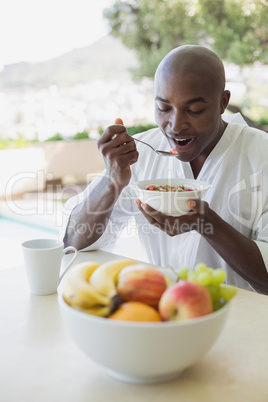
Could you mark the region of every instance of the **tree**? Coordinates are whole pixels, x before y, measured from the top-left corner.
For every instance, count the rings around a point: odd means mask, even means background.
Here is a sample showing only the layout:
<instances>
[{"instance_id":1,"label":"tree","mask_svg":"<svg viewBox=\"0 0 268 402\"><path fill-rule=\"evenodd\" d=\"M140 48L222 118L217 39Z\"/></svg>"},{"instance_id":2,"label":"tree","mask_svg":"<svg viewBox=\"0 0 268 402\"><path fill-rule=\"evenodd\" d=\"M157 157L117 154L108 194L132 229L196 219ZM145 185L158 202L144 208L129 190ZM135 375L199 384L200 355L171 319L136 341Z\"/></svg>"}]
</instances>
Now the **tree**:
<instances>
[{"instance_id":1,"label":"tree","mask_svg":"<svg viewBox=\"0 0 268 402\"><path fill-rule=\"evenodd\" d=\"M126 46L135 49L140 63L140 69L134 73L138 76L144 76L153 77L156 67L165 54L173 48L185 44L199 44L213 48L223 60L232 62L240 65L253 64L256 60L268 65L268 0L149 0L116 0L111 8L104 10L104 16L109 22L111 29L111 34L120 38Z\"/></svg>"},{"instance_id":2,"label":"tree","mask_svg":"<svg viewBox=\"0 0 268 402\"><path fill-rule=\"evenodd\" d=\"M214 1L206 0L199 0L201 18L203 27L206 20L207 38L211 40L214 50L225 60L240 65L247 65L259 61L268 65L268 26L267 22L268 14L268 0L218 0Z\"/></svg>"}]
</instances>

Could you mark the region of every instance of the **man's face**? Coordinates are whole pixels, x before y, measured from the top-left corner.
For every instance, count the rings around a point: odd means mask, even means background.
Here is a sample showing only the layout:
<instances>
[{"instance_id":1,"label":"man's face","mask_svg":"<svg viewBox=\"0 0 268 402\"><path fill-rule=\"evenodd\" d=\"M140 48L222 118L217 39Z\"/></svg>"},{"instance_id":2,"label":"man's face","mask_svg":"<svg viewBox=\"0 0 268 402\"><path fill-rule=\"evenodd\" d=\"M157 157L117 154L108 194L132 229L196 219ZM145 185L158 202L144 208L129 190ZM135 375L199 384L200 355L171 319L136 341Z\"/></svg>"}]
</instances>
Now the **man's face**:
<instances>
[{"instance_id":1,"label":"man's face","mask_svg":"<svg viewBox=\"0 0 268 402\"><path fill-rule=\"evenodd\" d=\"M183 74L170 74L160 73L157 78L155 84L155 116L156 122L168 139L171 147L176 149L179 153L178 159L189 162L199 157L204 160L214 147L220 138L224 130L221 115L227 105L229 97L219 92L218 85L211 80L208 74L195 74L191 73Z\"/></svg>"}]
</instances>

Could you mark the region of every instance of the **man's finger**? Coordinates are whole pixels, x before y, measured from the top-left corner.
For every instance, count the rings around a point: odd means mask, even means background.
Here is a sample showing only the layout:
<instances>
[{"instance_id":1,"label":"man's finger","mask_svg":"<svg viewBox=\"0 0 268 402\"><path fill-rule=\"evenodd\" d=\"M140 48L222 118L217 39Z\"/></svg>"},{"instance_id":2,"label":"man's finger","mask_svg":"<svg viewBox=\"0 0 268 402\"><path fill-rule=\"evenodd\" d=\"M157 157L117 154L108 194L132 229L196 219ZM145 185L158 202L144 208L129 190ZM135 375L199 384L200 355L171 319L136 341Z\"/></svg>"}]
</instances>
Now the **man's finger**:
<instances>
[{"instance_id":1,"label":"man's finger","mask_svg":"<svg viewBox=\"0 0 268 402\"><path fill-rule=\"evenodd\" d=\"M191 199L187 201L188 207L192 210L196 210L196 200L191 200Z\"/></svg>"},{"instance_id":2,"label":"man's finger","mask_svg":"<svg viewBox=\"0 0 268 402\"><path fill-rule=\"evenodd\" d=\"M204 201L199 199L194 199L196 200L188 200L188 205L190 209L191 207L191 211L201 215L203 215L207 212L208 208L208 203Z\"/></svg>"},{"instance_id":3,"label":"man's finger","mask_svg":"<svg viewBox=\"0 0 268 402\"><path fill-rule=\"evenodd\" d=\"M127 132L124 126L120 125L112 125L107 128L101 136L101 137L98 142L101 144L107 143L108 142L112 140L114 136L119 134L126 133L128 133Z\"/></svg>"}]
</instances>

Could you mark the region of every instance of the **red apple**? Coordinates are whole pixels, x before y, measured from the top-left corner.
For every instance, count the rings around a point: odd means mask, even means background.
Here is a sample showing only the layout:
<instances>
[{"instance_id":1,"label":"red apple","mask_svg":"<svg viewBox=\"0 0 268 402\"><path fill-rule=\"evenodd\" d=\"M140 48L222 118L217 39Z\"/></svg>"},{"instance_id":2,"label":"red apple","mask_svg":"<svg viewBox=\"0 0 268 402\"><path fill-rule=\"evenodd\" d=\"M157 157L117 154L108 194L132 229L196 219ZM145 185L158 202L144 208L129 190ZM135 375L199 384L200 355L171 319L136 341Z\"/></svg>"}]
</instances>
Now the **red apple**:
<instances>
[{"instance_id":1,"label":"red apple","mask_svg":"<svg viewBox=\"0 0 268 402\"><path fill-rule=\"evenodd\" d=\"M213 306L210 294L206 288L197 283L184 281L177 283L168 287L161 297L159 304L159 311L161 316L164 321L181 320L202 316L213 312Z\"/></svg>"},{"instance_id":2,"label":"red apple","mask_svg":"<svg viewBox=\"0 0 268 402\"><path fill-rule=\"evenodd\" d=\"M144 264L134 264L136 265L129 266L120 271L118 279L117 290L118 294L122 297L124 301L135 301L142 302L157 308L160 298L167 287L167 282L165 276L153 266L148 265Z\"/></svg>"}]
</instances>

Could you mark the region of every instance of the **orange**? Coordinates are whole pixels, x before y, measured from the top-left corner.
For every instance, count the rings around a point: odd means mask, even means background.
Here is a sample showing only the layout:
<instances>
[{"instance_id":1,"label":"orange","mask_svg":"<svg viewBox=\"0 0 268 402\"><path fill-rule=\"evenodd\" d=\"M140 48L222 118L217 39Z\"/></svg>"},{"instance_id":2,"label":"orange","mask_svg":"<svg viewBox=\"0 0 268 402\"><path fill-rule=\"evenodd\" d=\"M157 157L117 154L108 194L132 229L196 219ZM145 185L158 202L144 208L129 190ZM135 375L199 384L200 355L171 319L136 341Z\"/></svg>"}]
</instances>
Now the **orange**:
<instances>
[{"instance_id":1,"label":"orange","mask_svg":"<svg viewBox=\"0 0 268 402\"><path fill-rule=\"evenodd\" d=\"M160 315L157 310L150 306L144 303L140 302L132 301L122 303L119 307L114 313L109 316L110 319L130 321L142 321L147 322L158 321L162 321Z\"/></svg>"}]
</instances>

